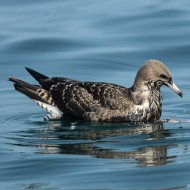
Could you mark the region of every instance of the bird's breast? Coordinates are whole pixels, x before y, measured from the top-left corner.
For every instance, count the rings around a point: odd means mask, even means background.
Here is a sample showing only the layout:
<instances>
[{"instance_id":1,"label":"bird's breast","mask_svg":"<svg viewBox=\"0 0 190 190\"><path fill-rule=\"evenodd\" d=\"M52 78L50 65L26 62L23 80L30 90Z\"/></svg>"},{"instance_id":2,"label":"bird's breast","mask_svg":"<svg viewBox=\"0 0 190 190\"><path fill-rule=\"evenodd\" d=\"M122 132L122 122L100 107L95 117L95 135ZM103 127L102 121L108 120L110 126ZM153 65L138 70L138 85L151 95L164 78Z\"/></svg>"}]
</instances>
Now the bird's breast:
<instances>
[{"instance_id":1,"label":"bird's breast","mask_svg":"<svg viewBox=\"0 0 190 190\"><path fill-rule=\"evenodd\" d=\"M130 110L129 115L131 121L155 121L160 119L162 108L161 96L159 92L155 91L156 92L145 91L140 94L136 94L135 97L136 98L133 105L132 105Z\"/></svg>"}]
</instances>

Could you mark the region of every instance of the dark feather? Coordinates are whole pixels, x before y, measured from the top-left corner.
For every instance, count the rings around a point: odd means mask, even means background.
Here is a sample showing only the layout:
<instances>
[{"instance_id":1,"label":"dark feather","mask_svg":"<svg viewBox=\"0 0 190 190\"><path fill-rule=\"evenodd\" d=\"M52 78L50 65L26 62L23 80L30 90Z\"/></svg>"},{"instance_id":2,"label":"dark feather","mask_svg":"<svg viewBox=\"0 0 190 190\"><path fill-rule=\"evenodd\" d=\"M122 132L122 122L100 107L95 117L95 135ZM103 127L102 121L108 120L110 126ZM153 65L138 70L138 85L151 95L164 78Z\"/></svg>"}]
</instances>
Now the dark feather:
<instances>
[{"instance_id":1,"label":"dark feather","mask_svg":"<svg viewBox=\"0 0 190 190\"><path fill-rule=\"evenodd\" d=\"M33 75L33 78L37 80L39 82L42 80L50 78L40 73L29 68L25 67L28 72L29 72L32 77Z\"/></svg>"},{"instance_id":2,"label":"dark feather","mask_svg":"<svg viewBox=\"0 0 190 190\"><path fill-rule=\"evenodd\" d=\"M34 85L32 85L21 80L17 79L13 77L9 77L9 80L13 82L14 84L15 90L16 90L24 94L30 98L34 100L37 100L43 102L47 104L52 104L52 102L50 100L51 95L47 91L43 90L40 86Z\"/></svg>"},{"instance_id":3,"label":"dark feather","mask_svg":"<svg viewBox=\"0 0 190 190\"><path fill-rule=\"evenodd\" d=\"M24 94L28 97L32 99L33 100L37 100L41 102L47 103L48 102L44 101L45 100L41 98L38 93L35 92L37 91L32 91L31 89L22 87L22 86L15 84L14 83L15 90L16 90Z\"/></svg>"},{"instance_id":4,"label":"dark feather","mask_svg":"<svg viewBox=\"0 0 190 190\"><path fill-rule=\"evenodd\" d=\"M36 71L26 67L26 69L31 75L31 77L32 75L34 79L37 80L42 87L43 88L49 91L52 85L56 85L58 83L72 82L74 83L78 81L74 80L73 80L69 78L63 77L53 77L51 78Z\"/></svg>"}]
</instances>

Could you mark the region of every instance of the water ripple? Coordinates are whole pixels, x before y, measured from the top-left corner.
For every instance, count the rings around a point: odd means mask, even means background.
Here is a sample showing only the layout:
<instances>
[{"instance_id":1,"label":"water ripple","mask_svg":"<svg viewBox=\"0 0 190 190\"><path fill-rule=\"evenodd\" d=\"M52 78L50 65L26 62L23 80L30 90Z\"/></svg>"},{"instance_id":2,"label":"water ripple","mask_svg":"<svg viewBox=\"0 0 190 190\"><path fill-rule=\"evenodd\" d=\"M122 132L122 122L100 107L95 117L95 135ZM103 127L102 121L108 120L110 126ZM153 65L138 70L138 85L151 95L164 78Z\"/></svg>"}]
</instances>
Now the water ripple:
<instances>
[{"instance_id":1,"label":"water ripple","mask_svg":"<svg viewBox=\"0 0 190 190\"><path fill-rule=\"evenodd\" d=\"M44 38L46 37L36 38L18 39L9 41L7 42L6 43L1 50L1 52L5 53L9 52L10 53L25 53L23 52L29 53L33 53L52 52L68 51L72 50L73 51L79 48L89 47L88 46L88 44L84 42L80 41L76 40L78 39L59 38L48 36L50 37Z\"/></svg>"},{"instance_id":2,"label":"water ripple","mask_svg":"<svg viewBox=\"0 0 190 190\"><path fill-rule=\"evenodd\" d=\"M190 20L189 1L158 0L154 1L148 0L138 2L125 0L96 1L80 0L62 1L58 0L52 1L34 1L28 2L21 0L8 0L5 2L1 1L0 24L1 29L0 38L1 69L0 74L0 105L1 110L0 117L0 145L1 158L0 181L2 189L67 189L111 189L154 189L189 189L190 153L189 148L190 131L189 92ZM12 85L6 81L9 75L13 75L33 83L23 68L27 66L36 69L50 76L65 76L80 80L106 81L120 84L124 86L129 86L133 83L136 72L143 62L152 58L164 61L171 70L176 84L180 86L184 93L183 99L179 99L169 90L162 88L162 93L164 98L162 118L174 118L173 122L149 123L98 123L92 123L77 121L56 121L44 122L42 117L46 114L38 108L25 97L14 91Z\"/></svg>"}]
</instances>

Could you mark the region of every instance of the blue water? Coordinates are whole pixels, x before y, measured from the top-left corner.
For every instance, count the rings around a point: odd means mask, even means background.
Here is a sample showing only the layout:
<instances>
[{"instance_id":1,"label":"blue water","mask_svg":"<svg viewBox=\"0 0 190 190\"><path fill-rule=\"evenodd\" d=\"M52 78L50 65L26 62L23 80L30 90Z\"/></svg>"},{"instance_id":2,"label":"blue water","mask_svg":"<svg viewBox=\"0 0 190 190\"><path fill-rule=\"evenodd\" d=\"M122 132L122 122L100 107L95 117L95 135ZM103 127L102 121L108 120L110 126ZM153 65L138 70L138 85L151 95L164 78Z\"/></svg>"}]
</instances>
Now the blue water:
<instances>
[{"instance_id":1,"label":"blue water","mask_svg":"<svg viewBox=\"0 0 190 190\"><path fill-rule=\"evenodd\" d=\"M0 0L0 145L0 189L12 190L33 189L37 190L48 189L81 190L168 189L190 189L190 76L190 2L186 0L153 0L133 1L129 0L107 1L98 0L94 1L84 0L60 0L48 1ZM6 80L11 75L35 84L35 82L24 69L25 66L32 68L50 76L64 76L80 80L103 81L115 83L128 87L132 85L138 68L148 59L158 59L166 63L170 69L175 82L183 91L185 95L182 99L166 87L162 87L163 103L162 120L169 118L176 122L166 122L155 124L133 124L129 123L109 124L96 124L85 122L57 121L44 122L43 117L47 114L26 97L15 91L11 83Z\"/></svg>"}]
</instances>

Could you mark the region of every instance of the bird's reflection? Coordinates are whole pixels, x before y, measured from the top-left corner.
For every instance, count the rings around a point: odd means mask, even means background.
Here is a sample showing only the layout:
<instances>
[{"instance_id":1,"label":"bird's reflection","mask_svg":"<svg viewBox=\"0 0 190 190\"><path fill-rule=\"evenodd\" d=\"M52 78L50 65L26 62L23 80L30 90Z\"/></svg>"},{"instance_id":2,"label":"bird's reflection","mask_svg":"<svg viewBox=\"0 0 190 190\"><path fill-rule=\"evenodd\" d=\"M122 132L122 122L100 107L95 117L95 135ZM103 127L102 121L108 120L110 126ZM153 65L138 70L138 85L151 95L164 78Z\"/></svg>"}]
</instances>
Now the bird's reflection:
<instances>
[{"instance_id":1,"label":"bird's reflection","mask_svg":"<svg viewBox=\"0 0 190 190\"><path fill-rule=\"evenodd\" d=\"M167 150L172 146L176 146L173 144L165 144L163 140L170 135L169 131L164 129L163 123L123 123L113 124L103 123L99 124L79 123L72 123L48 122L38 138L40 138L42 142L35 145L40 148L40 153L51 154L64 154L87 155L92 156L97 158L118 159L131 159L138 163L141 166L152 166L163 165L171 161L176 156L167 156ZM32 133L37 133L33 131Z\"/></svg>"}]
</instances>

